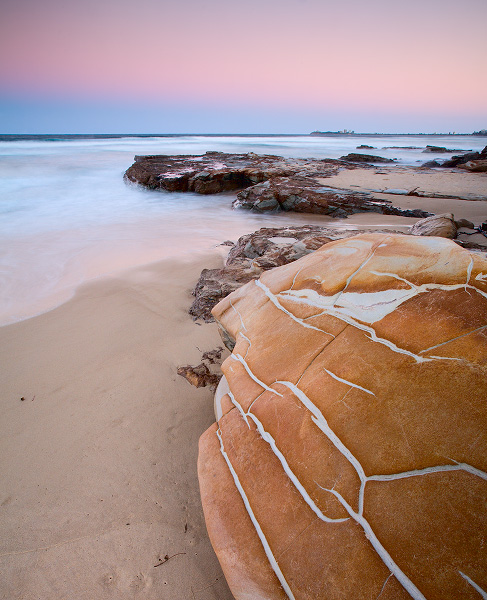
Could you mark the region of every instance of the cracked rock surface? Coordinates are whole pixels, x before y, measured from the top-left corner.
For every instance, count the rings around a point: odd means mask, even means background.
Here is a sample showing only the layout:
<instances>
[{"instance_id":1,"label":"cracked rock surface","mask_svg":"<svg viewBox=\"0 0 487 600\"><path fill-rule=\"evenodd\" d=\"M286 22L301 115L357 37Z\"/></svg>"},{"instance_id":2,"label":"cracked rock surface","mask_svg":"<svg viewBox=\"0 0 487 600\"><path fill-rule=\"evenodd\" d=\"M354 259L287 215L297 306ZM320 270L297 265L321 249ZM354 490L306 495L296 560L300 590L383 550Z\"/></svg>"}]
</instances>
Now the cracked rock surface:
<instances>
[{"instance_id":1,"label":"cracked rock surface","mask_svg":"<svg viewBox=\"0 0 487 600\"><path fill-rule=\"evenodd\" d=\"M487 510L487 260L444 238L371 233L329 242L315 252L279 268L267 271L220 302L213 312L226 337L234 341L233 353L223 362L223 376L215 396L217 422L201 436L198 467L203 508L210 538L236 600L253 598L311 600L367 599L396 600L476 600L487 595Z\"/></svg>"},{"instance_id":2,"label":"cracked rock surface","mask_svg":"<svg viewBox=\"0 0 487 600\"><path fill-rule=\"evenodd\" d=\"M340 231L325 227L307 225L303 226L276 228L263 228L253 233L242 236L232 248L222 269L204 269L201 274L193 292L195 300L190 308L189 312L195 319L200 318L207 322L214 321L211 311L216 304L231 293L250 281L257 278L265 271L294 261L312 252L332 240L353 236L355 232L342 230Z\"/></svg>"}]
</instances>

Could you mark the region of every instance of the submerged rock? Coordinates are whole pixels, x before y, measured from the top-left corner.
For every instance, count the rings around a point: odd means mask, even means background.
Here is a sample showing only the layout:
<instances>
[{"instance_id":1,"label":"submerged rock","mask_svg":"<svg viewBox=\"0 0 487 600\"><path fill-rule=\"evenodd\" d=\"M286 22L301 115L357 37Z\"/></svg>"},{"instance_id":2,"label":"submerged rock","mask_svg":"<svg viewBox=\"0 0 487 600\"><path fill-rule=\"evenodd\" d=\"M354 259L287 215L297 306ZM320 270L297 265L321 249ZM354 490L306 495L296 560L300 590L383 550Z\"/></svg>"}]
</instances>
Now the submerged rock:
<instances>
[{"instance_id":1,"label":"submerged rock","mask_svg":"<svg viewBox=\"0 0 487 600\"><path fill-rule=\"evenodd\" d=\"M221 302L213 312L226 336L235 342L233 353L223 364L224 376L215 396L217 420L200 438L198 469L202 502L210 539L235 599L299 600L387 598L397 600L474 600L486 586L487 490L487 335L487 261L442 238L367 234L327 244L320 250L293 263L267 272Z\"/></svg>"},{"instance_id":2,"label":"submerged rock","mask_svg":"<svg viewBox=\"0 0 487 600\"><path fill-rule=\"evenodd\" d=\"M424 148L423 153L447 153L460 152L463 150L459 149L449 149L445 147L440 147L431 145L427 145L425 149Z\"/></svg>"},{"instance_id":3,"label":"submerged rock","mask_svg":"<svg viewBox=\"0 0 487 600\"><path fill-rule=\"evenodd\" d=\"M383 157L365 154L355 153L349 153L348 155L340 157L340 159L348 162L361 163L394 163L395 161L394 159L390 159Z\"/></svg>"}]
</instances>

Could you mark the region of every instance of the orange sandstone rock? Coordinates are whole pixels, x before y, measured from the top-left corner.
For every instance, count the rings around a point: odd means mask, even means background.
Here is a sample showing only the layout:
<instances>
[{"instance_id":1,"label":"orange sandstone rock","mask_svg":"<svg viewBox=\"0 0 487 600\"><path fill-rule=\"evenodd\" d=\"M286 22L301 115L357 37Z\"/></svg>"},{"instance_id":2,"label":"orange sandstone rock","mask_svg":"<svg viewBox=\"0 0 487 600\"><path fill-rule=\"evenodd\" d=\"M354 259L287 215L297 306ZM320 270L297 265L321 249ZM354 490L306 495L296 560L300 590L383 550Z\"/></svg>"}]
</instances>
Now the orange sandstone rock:
<instances>
[{"instance_id":1,"label":"orange sandstone rock","mask_svg":"<svg viewBox=\"0 0 487 600\"><path fill-rule=\"evenodd\" d=\"M217 423L201 436L198 466L202 500L209 535L236 600L287 599L478 600L487 594L487 260L443 238L366 234L330 243L298 261L267 272L221 301L212 312L220 325L237 342L232 354L223 365L224 376L216 396Z\"/></svg>"}]
</instances>

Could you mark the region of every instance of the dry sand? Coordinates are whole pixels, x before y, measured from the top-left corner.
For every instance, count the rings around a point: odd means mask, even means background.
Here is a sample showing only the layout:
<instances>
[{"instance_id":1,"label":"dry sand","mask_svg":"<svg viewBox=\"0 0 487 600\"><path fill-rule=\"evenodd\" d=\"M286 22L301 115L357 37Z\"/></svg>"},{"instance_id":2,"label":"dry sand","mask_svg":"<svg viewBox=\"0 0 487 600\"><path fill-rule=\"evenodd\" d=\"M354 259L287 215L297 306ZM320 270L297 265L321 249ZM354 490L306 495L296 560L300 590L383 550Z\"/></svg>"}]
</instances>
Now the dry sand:
<instances>
[{"instance_id":1,"label":"dry sand","mask_svg":"<svg viewBox=\"0 0 487 600\"><path fill-rule=\"evenodd\" d=\"M0 541L0 597L6 600L231 600L231 596L207 536L200 503L196 470L198 436L214 421L212 394L208 389L195 389L175 374L178 365L199 363L202 352L221 344L215 325L196 325L186 312L191 302L190 292L203 267L216 267L222 260L218 251L189 260L169 260L139 268L82 286L71 300L50 312L0 329L1 380L0 463L2 535ZM421 174L408 170L391 171L382 169L343 171L337 177L325 180L327 185L369 189L388 187L412 188L418 185L418 178L433 191L448 192L453 184L464 193L486 194L487 175L462 174L456 179L441 173ZM451 201L395 196L390 198L397 206L422 207L438 213L451 211L478 224L487 218L487 202ZM372 214L358 214L342 222L324 218L320 222L329 226L387 226L403 230L417 220ZM155 567L165 555L175 556L159 567ZM304 224L304 216L296 215L296 223ZM276 217L276 227L286 224Z\"/></svg>"},{"instance_id":2,"label":"dry sand","mask_svg":"<svg viewBox=\"0 0 487 600\"><path fill-rule=\"evenodd\" d=\"M0 555L0 597L6 600L102 600L106 599L225 600L232 598L206 534L198 488L196 469L198 436L214 421L212 393L207 389L195 389L175 373L179 364L198 364L202 351L212 349L221 343L215 325L197 325L189 318L190 292L203 267L216 266L222 259L215 253L191 262L166 261L86 285L67 303L43 315L0 328L1 375L0 496L2 528ZM157 568L160 558L183 552Z\"/></svg>"}]
</instances>

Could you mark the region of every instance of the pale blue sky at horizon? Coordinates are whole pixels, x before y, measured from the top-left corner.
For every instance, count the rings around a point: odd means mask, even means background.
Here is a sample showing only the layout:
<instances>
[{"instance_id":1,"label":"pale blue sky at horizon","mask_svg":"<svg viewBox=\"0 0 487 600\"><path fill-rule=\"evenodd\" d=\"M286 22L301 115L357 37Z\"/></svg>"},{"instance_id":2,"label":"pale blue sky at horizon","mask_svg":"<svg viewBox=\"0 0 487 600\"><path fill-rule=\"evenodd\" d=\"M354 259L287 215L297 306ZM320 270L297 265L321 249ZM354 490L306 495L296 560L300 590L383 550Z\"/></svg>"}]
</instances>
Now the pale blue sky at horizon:
<instances>
[{"instance_id":1,"label":"pale blue sky at horizon","mask_svg":"<svg viewBox=\"0 0 487 600\"><path fill-rule=\"evenodd\" d=\"M82 4L69 0L3 0L0 15L0 133L308 133L314 130L354 130L358 132L409 133L469 133L487 127L487 38L485 31L487 8L486 0L464 0L461 6L452 0L410 0L399 3L353 0L248 0L244 5L234 0L181 0L177 4L166 0L140 0L137 4L123 0L88 0Z\"/></svg>"}]
</instances>

